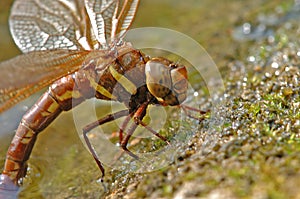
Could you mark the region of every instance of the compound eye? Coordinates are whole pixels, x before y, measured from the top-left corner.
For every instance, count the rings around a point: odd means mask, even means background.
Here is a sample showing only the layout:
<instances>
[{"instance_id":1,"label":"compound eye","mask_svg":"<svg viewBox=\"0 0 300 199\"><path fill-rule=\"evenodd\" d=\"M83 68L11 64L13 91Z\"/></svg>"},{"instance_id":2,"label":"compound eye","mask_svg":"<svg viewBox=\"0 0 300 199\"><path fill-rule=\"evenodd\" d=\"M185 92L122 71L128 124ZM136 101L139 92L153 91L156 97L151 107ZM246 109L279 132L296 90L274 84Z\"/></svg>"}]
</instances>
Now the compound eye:
<instances>
[{"instance_id":1,"label":"compound eye","mask_svg":"<svg viewBox=\"0 0 300 199\"><path fill-rule=\"evenodd\" d=\"M182 103L186 98L186 94L188 87L187 75L187 71L185 67L184 66L180 66L182 67L174 68L171 72L172 86L172 90L173 92L176 96L179 103Z\"/></svg>"},{"instance_id":2,"label":"compound eye","mask_svg":"<svg viewBox=\"0 0 300 199\"><path fill-rule=\"evenodd\" d=\"M170 67L167 66L157 61L148 61L146 64L145 68L146 78L146 82L148 89L152 95L153 95L157 98L163 98L169 93L172 86L172 82L170 74Z\"/></svg>"}]
</instances>

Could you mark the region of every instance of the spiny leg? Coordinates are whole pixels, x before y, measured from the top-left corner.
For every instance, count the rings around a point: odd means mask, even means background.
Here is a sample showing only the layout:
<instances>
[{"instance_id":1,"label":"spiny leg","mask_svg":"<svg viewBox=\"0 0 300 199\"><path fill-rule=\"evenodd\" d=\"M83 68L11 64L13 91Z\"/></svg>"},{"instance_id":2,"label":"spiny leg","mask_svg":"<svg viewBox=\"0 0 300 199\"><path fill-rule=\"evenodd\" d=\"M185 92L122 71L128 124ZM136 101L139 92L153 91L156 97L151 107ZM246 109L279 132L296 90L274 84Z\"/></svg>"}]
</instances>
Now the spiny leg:
<instances>
[{"instance_id":1,"label":"spiny leg","mask_svg":"<svg viewBox=\"0 0 300 199\"><path fill-rule=\"evenodd\" d=\"M161 136L160 134L150 127L149 127L144 123L142 121L143 117L145 116L147 107L149 103L147 102L146 102L140 106L136 111L133 116L134 122L130 127L128 130L126 137L120 141L121 146L125 152L126 152L131 156L136 159L138 159L138 156L131 152L127 147L128 142L130 138L134 132L138 125L141 125L148 130L153 134L168 144L170 144L165 137ZM122 127L119 132L122 133L129 121L124 121L124 124L123 122Z\"/></svg>"},{"instance_id":2,"label":"spiny leg","mask_svg":"<svg viewBox=\"0 0 300 199\"><path fill-rule=\"evenodd\" d=\"M169 145L171 145L170 144L167 139L163 136L161 135L153 129L143 122L142 122L141 118L135 118L135 121L130 127L125 138L121 142L121 146L125 152L129 153L128 154L136 159L138 159L138 156L131 152L127 147L128 142L133 133L139 124L140 125L141 125L153 134L165 142Z\"/></svg>"},{"instance_id":3,"label":"spiny leg","mask_svg":"<svg viewBox=\"0 0 300 199\"><path fill-rule=\"evenodd\" d=\"M138 121L140 125L141 125L153 134L162 140L169 145L170 145L169 141L163 136L161 135L153 129L143 122L142 121Z\"/></svg>"},{"instance_id":4,"label":"spiny leg","mask_svg":"<svg viewBox=\"0 0 300 199\"><path fill-rule=\"evenodd\" d=\"M161 135L153 129L143 122L141 121L137 121L139 125L141 125L146 129L156 136L162 140L167 144L170 145L169 141L163 136ZM140 142L141 138L136 138L130 142L130 146L134 146L138 144ZM114 162L115 162L123 155L125 151L124 150L122 151L114 158ZM128 153L128 151L132 154L129 149L125 152ZM121 144L121 141L120 142Z\"/></svg>"},{"instance_id":5,"label":"spiny leg","mask_svg":"<svg viewBox=\"0 0 300 199\"><path fill-rule=\"evenodd\" d=\"M181 105L178 106L181 107L185 113L188 117L202 121L204 118L202 117L203 118L198 118L194 116L187 111L190 111L197 112L202 115L208 112L210 112L210 110L205 111L192 107L181 104Z\"/></svg>"},{"instance_id":6,"label":"spiny leg","mask_svg":"<svg viewBox=\"0 0 300 199\"><path fill-rule=\"evenodd\" d=\"M83 128L83 132L85 133L86 131L86 133L90 131L98 126L99 126L106 123L117 119L121 117L126 116L130 113L128 113L129 111L127 110L123 110L116 112L117 113L110 114L98 120L87 125Z\"/></svg>"},{"instance_id":7,"label":"spiny leg","mask_svg":"<svg viewBox=\"0 0 300 199\"><path fill-rule=\"evenodd\" d=\"M128 142L133 133L139 124L139 121L141 121L145 115L146 114L146 110L149 104L149 102L144 102L146 103L141 104L136 111L135 111L133 116L134 122L130 127L127 132L127 134L125 138L121 140L120 139L120 144L123 150L129 154L131 156L136 159L138 159L138 156L131 152L127 147ZM122 125L122 128L125 128L127 125L129 121L126 121L126 119ZM123 130L124 129L120 129L119 133L121 134Z\"/></svg>"},{"instance_id":8,"label":"spiny leg","mask_svg":"<svg viewBox=\"0 0 300 199\"><path fill-rule=\"evenodd\" d=\"M133 133L137 127L138 125L135 123L133 123L130 127L127 132L127 134L124 139L120 142L120 144L123 150L129 154L131 156L136 159L139 159L139 157L130 151L127 147L128 142Z\"/></svg>"},{"instance_id":9,"label":"spiny leg","mask_svg":"<svg viewBox=\"0 0 300 199\"><path fill-rule=\"evenodd\" d=\"M126 127L128 124L132 116L132 114L129 114L125 119L122 124L122 125L119 130L119 141L121 145L122 139L123 141L123 133L126 128Z\"/></svg>"},{"instance_id":10,"label":"spiny leg","mask_svg":"<svg viewBox=\"0 0 300 199\"><path fill-rule=\"evenodd\" d=\"M105 172L104 168L95 151L93 147L90 142L89 137L88 139L87 133L96 127L101 125L119 118L124 116L128 115L128 110L124 110L111 114L110 114L100 119L99 120L89 124L83 128L83 136L88 148L97 164L102 173L101 182L103 182L103 177L105 176Z\"/></svg>"}]
</instances>

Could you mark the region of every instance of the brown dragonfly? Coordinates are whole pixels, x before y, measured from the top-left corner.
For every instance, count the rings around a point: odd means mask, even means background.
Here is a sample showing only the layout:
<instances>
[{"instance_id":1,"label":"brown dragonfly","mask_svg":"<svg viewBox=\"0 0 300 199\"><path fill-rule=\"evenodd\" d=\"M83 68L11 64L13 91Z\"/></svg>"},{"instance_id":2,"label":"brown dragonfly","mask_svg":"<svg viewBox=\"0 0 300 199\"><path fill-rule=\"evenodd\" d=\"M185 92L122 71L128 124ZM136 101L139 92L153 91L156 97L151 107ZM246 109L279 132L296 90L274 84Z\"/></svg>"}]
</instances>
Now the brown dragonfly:
<instances>
[{"instance_id":1,"label":"brown dragonfly","mask_svg":"<svg viewBox=\"0 0 300 199\"><path fill-rule=\"evenodd\" d=\"M92 128L125 116L122 126L119 131L120 146L130 155L135 158L139 158L127 148L127 144L138 125L143 126L156 136L168 143L166 139L142 122L149 104L159 104L165 106L184 106L180 104L186 99L188 85L187 80L187 71L185 66L170 61L164 58L151 58L135 48L129 43L123 41L123 37L130 26L135 16L139 2L139 0L26 0L16 0L13 5L9 21L12 35L16 44L25 53L10 60L0 63L0 112L3 112L22 100L43 88L49 85L49 88L23 117L17 129L7 153L4 169L2 173L2 183L12 183L19 185L27 170L26 162L29 158L32 149L39 133L43 131L61 113L75 107L87 99L94 98L105 100L112 100L124 103L127 109L110 114L90 124L83 128L83 135L89 149L102 173L102 179L105 173L103 166L92 147L87 135ZM130 118L134 121L128 129L123 138L123 131L129 124Z\"/></svg>"}]
</instances>

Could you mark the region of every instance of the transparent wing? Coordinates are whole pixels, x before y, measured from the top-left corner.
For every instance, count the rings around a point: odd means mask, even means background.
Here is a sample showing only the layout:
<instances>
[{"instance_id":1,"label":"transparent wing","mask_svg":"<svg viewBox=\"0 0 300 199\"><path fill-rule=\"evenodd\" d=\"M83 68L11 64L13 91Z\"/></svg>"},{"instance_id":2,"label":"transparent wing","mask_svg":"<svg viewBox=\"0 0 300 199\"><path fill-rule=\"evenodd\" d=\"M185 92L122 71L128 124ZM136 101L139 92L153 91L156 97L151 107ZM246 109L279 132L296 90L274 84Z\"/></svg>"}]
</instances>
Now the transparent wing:
<instances>
[{"instance_id":1,"label":"transparent wing","mask_svg":"<svg viewBox=\"0 0 300 199\"><path fill-rule=\"evenodd\" d=\"M14 4L11 11L10 22L10 27L12 35L16 43L21 50L27 53L7 61L0 63L0 112L2 112L21 100L25 98L56 80L69 73L72 73L80 68L90 49L103 48L110 42L116 40L116 36L122 37L124 33L128 30L134 18L140 0L37 0L15 0Z\"/></svg>"},{"instance_id":2,"label":"transparent wing","mask_svg":"<svg viewBox=\"0 0 300 199\"><path fill-rule=\"evenodd\" d=\"M111 34L113 18L117 9L118 4L118 0L85 0L86 8L87 8L87 12L91 21L91 25L94 32L99 43L103 46L107 46L109 37L110 33Z\"/></svg>"},{"instance_id":3,"label":"transparent wing","mask_svg":"<svg viewBox=\"0 0 300 199\"><path fill-rule=\"evenodd\" d=\"M117 40L117 39L122 37L129 28L135 16L139 2L139 0L123 0L125 1L119 0L85 0L88 15L91 20L91 24L93 31L95 34L97 39L102 46L106 46L110 43Z\"/></svg>"},{"instance_id":4,"label":"transparent wing","mask_svg":"<svg viewBox=\"0 0 300 199\"><path fill-rule=\"evenodd\" d=\"M10 29L15 42L20 49L24 52L57 49L68 49L72 50L87 49L85 50L93 49L98 42L97 41L91 30L90 23L84 4L83 0L16 0L13 5L9 21L10 23Z\"/></svg>"},{"instance_id":5,"label":"transparent wing","mask_svg":"<svg viewBox=\"0 0 300 199\"><path fill-rule=\"evenodd\" d=\"M139 0L124 0L124 3L121 3L122 7L119 13L116 17L116 27L112 29L116 29L113 32L112 36L112 40L113 40L117 39L115 37L117 36L122 37L130 27L132 23L134 18L139 4Z\"/></svg>"},{"instance_id":6,"label":"transparent wing","mask_svg":"<svg viewBox=\"0 0 300 199\"><path fill-rule=\"evenodd\" d=\"M18 56L12 59L0 63L0 113L6 110L18 102L26 98L35 92L50 84L69 73L72 73L78 70L81 66L89 52L90 51L55 50L51 51L44 51L32 52Z\"/></svg>"}]
</instances>

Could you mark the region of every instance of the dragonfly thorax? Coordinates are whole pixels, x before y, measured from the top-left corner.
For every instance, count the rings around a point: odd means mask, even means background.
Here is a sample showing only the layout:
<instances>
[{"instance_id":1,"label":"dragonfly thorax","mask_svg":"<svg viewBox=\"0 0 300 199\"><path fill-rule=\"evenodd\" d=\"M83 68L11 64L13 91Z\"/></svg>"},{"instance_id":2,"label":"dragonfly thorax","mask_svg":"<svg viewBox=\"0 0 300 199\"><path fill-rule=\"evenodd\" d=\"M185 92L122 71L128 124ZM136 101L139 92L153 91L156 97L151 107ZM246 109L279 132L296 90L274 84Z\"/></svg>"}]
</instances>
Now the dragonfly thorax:
<instances>
[{"instance_id":1,"label":"dragonfly thorax","mask_svg":"<svg viewBox=\"0 0 300 199\"><path fill-rule=\"evenodd\" d=\"M86 71L86 76L90 82L90 86L96 91L95 96L96 98L109 100L115 100L124 103L129 107L133 107L128 103L132 103L135 100L140 102L150 98L146 95L150 95L156 99L152 102L167 106L173 106L181 104L186 98L188 85L187 82L187 71L185 67L174 63L164 58L154 58L150 59L138 50L134 49L129 44L116 48L116 53L111 54L100 51L87 60L87 65L82 68Z\"/></svg>"}]
</instances>

